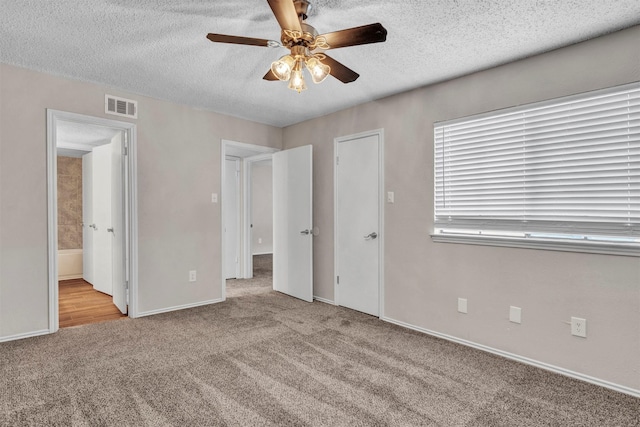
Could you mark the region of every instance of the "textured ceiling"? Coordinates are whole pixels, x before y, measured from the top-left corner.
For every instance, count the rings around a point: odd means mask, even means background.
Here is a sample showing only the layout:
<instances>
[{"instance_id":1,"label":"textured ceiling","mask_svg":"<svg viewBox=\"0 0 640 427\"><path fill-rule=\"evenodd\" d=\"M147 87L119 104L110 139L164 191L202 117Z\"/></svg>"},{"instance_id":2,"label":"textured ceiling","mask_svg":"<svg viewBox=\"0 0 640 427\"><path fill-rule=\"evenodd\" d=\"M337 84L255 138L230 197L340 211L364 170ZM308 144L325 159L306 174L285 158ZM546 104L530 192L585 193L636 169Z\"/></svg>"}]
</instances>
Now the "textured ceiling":
<instances>
[{"instance_id":1,"label":"textured ceiling","mask_svg":"<svg viewBox=\"0 0 640 427\"><path fill-rule=\"evenodd\" d=\"M268 82L261 79L273 61L287 52L284 48L270 48L212 43L205 38L209 32L279 40L280 30L266 0L183 0L177 1L131 0L0 0L0 62L120 88L136 93L189 105L277 126L285 126L399 92L473 72L640 24L640 0L414 0L392 1L316 0L307 22L323 33L378 22L388 29L387 42L332 50L330 55L362 75L356 82L345 85L332 78L316 86L308 79L309 89L301 94L289 90L284 82Z\"/></svg>"}]
</instances>

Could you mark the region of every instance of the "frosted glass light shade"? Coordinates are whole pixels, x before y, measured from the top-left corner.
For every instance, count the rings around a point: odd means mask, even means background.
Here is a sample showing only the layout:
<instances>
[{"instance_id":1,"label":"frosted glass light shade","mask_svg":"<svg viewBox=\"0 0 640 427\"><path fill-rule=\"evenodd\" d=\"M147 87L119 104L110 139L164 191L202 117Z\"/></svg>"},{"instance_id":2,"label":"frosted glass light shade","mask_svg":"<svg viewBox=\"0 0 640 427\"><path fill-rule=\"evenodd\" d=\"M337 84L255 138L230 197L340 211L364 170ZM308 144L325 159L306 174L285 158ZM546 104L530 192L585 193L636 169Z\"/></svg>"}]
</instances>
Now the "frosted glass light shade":
<instances>
[{"instance_id":1,"label":"frosted glass light shade","mask_svg":"<svg viewBox=\"0 0 640 427\"><path fill-rule=\"evenodd\" d=\"M295 62L294 58L289 55L285 55L277 61L273 62L271 66L271 70L276 77L280 80L284 81L289 80L291 76L291 72Z\"/></svg>"},{"instance_id":2,"label":"frosted glass light shade","mask_svg":"<svg viewBox=\"0 0 640 427\"><path fill-rule=\"evenodd\" d=\"M320 83L325 80L330 73L331 69L328 65L323 64L316 58L312 57L306 60L306 66L310 73L315 84Z\"/></svg>"},{"instance_id":3,"label":"frosted glass light shade","mask_svg":"<svg viewBox=\"0 0 640 427\"><path fill-rule=\"evenodd\" d=\"M301 67L296 67L291 74L291 77L288 88L295 90L299 93L302 91L307 89L304 79Z\"/></svg>"}]
</instances>

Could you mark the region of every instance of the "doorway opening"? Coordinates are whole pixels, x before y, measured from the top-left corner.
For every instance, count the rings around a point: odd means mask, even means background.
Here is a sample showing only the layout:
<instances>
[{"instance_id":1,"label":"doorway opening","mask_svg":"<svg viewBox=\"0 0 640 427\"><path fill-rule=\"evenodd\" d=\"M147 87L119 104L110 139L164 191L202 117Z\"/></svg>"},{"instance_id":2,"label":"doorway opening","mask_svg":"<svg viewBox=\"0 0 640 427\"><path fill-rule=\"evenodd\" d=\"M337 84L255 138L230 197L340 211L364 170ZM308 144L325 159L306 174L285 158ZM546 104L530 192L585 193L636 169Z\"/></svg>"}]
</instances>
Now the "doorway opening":
<instances>
[{"instance_id":1,"label":"doorway opening","mask_svg":"<svg viewBox=\"0 0 640 427\"><path fill-rule=\"evenodd\" d=\"M272 154L278 150L274 148L223 140L222 147L222 221L224 236L222 240L223 298L267 292L273 289L273 207L272 184Z\"/></svg>"},{"instance_id":2,"label":"doorway opening","mask_svg":"<svg viewBox=\"0 0 640 427\"><path fill-rule=\"evenodd\" d=\"M59 328L116 319L128 316L135 317L136 238L135 157L135 124L52 110L47 110L48 205L49 295L49 330L54 333Z\"/></svg>"}]
</instances>

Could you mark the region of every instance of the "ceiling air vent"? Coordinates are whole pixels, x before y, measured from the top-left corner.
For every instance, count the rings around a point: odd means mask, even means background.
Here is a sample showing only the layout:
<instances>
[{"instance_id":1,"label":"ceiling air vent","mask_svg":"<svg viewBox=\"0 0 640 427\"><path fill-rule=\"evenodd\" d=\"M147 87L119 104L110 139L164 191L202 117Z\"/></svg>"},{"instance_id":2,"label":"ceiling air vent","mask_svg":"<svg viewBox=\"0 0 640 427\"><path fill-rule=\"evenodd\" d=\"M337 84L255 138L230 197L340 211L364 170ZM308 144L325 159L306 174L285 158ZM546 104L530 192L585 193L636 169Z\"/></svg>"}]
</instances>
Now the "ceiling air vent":
<instances>
[{"instance_id":1,"label":"ceiling air vent","mask_svg":"<svg viewBox=\"0 0 640 427\"><path fill-rule=\"evenodd\" d=\"M121 98L106 94L105 97L105 113L120 116L132 118L137 119L137 101Z\"/></svg>"}]
</instances>

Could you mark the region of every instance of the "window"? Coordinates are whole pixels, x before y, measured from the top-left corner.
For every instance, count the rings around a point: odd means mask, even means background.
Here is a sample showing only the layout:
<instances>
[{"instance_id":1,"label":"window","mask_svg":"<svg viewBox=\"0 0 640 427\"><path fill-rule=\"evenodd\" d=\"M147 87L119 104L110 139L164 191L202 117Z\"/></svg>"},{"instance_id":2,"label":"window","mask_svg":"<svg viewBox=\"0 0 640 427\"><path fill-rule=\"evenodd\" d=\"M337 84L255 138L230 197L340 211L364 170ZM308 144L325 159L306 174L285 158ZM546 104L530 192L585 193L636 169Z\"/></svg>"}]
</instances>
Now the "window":
<instances>
[{"instance_id":1,"label":"window","mask_svg":"<svg viewBox=\"0 0 640 427\"><path fill-rule=\"evenodd\" d=\"M640 83L627 85L435 124L435 218L433 239L437 241L491 242L511 246L508 242L521 246L526 242L574 249L587 246L608 250L617 248L640 256Z\"/></svg>"}]
</instances>

